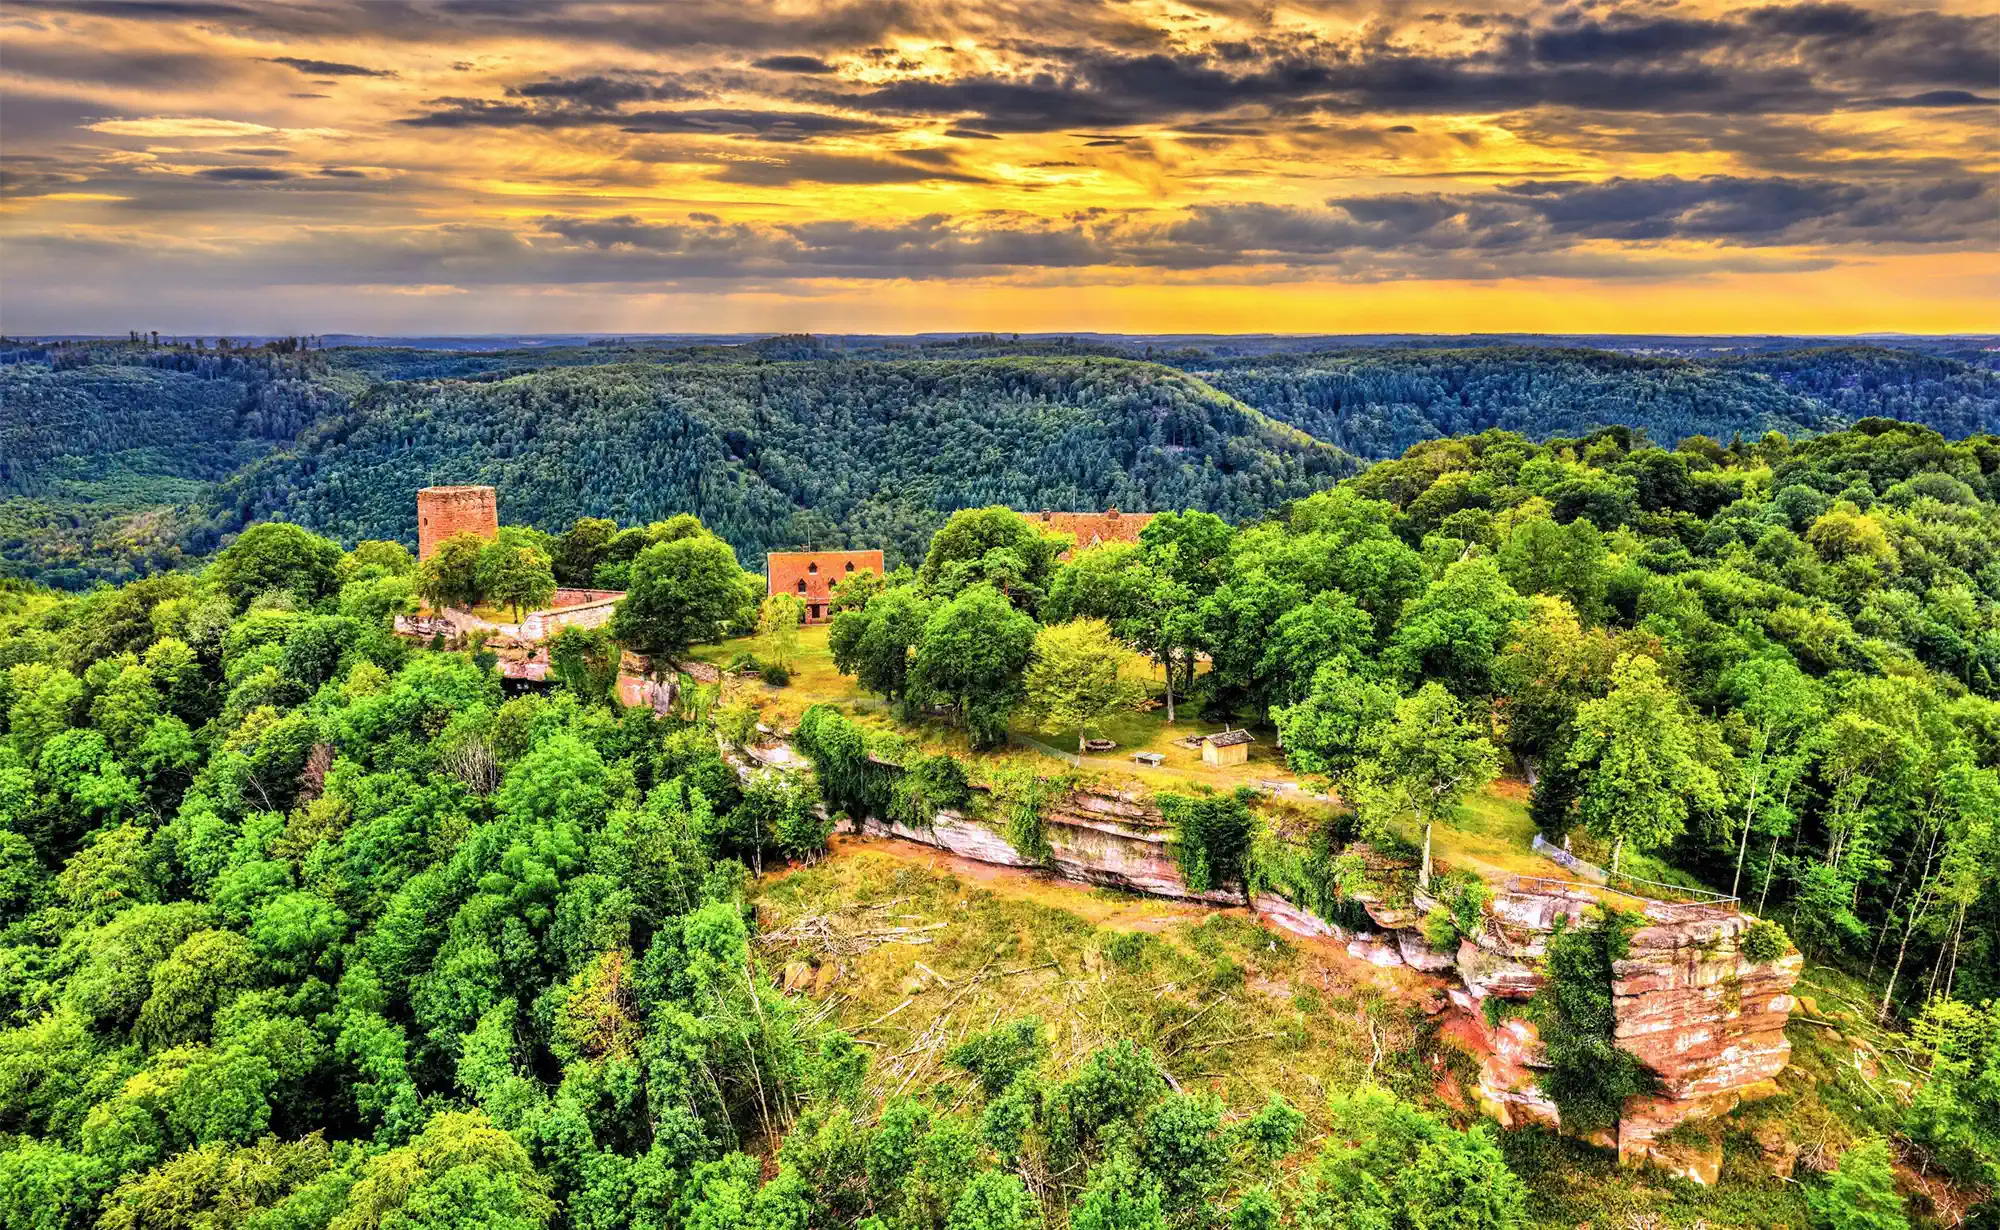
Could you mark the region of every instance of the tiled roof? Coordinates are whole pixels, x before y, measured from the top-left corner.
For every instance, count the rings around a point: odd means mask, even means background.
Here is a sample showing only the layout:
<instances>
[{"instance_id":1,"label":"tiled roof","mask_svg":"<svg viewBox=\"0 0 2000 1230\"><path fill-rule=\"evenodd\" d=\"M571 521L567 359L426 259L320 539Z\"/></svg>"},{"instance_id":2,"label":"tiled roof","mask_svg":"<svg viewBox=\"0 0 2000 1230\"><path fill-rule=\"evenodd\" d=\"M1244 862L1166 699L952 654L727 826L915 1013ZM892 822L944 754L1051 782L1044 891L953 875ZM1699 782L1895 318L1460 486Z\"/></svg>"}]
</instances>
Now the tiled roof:
<instances>
[{"instance_id":1,"label":"tiled roof","mask_svg":"<svg viewBox=\"0 0 2000 1230\"><path fill-rule=\"evenodd\" d=\"M773 552L767 555L767 594L791 593L809 604L823 604L830 601L830 588L852 572L871 571L881 577L885 572L883 551L876 549L847 551Z\"/></svg>"},{"instance_id":2,"label":"tiled roof","mask_svg":"<svg viewBox=\"0 0 2000 1230\"><path fill-rule=\"evenodd\" d=\"M1114 508L1103 512L1066 512L1046 510L1021 514L1045 533L1071 535L1075 541L1075 550L1086 550L1093 546L1116 542L1136 544L1144 527L1157 514L1124 512Z\"/></svg>"},{"instance_id":3,"label":"tiled roof","mask_svg":"<svg viewBox=\"0 0 2000 1230\"><path fill-rule=\"evenodd\" d=\"M1222 732L1206 736L1205 741L1214 746L1223 747L1249 743L1254 742L1254 738L1247 730L1237 729Z\"/></svg>"}]
</instances>

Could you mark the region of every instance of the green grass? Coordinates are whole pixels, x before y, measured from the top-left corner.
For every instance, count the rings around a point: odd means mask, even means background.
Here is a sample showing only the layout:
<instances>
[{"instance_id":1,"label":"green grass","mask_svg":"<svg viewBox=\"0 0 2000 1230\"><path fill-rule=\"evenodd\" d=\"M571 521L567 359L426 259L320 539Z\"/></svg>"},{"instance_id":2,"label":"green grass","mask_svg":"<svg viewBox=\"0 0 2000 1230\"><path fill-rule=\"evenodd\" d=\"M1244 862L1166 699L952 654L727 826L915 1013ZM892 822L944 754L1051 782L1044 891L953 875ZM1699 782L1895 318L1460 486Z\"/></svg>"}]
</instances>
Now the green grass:
<instances>
[{"instance_id":1,"label":"green grass","mask_svg":"<svg viewBox=\"0 0 2000 1230\"><path fill-rule=\"evenodd\" d=\"M944 1109L974 1098L970 1080L942 1059L956 1041L1007 1020L1039 1016L1051 1042L1050 1071L1068 1072L1096 1047L1126 1037L1152 1047L1182 1089L1218 1095L1231 1115L1247 1114L1275 1091L1305 1112L1309 1126L1294 1165L1316 1155L1328 1098L1372 1080L1462 1126L1474 1121L1466 1088L1478 1074L1420 1010L1430 984L1405 970L1380 970L1346 956L1341 946L1277 935L1246 915L1083 886L1035 873L965 863L910 843L840 839L829 857L815 865L769 876L755 887L763 969L775 980L790 969L795 984L871 1050L870 1095L909 1094ZM1813 1055L1813 1075L1781 1080L1785 1093L1719 1121L1724 1153L1720 1183L1710 1190L1651 1170L1621 1168L1612 1153L1536 1130L1498 1133L1510 1163L1531 1186L1530 1218L1538 1226L1806 1227L1802 1187L1775 1179L1763 1169L1751 1131L1767 1117L1780 1116L1798 1140L1825 1131L1846 1142L1848 1106L1822 1102L1815 1091L1834 1078ZM1471 822L1508 818L1504 808Z\"/></svg>"},{"instance_id":2,"label":"green grass","mask_svg":"<svg viewBox=\"0 0 2000 1230\"><path fill-rule=\"evenodd\" d=\"M755 899L773 976L785 969L876 1053L875 1092L940 1093L947 1104L965 1082L941 1061L950 1043L997 1022L1038 1015L1049 1031L1056 1071L1119 1037L1150 1045L1184 1089L1213 1091L1235 1110L1253 1110L1272 1091L1283 1095L1323 1126L1326 1095L1361 1083L1375 1062L1375 1044L1407 1061L1377 1072L1406 1096L1439 1106L1430 1074L1434 1044L1421 1009L1422 981L1404 971L1380 971L1347 958L1338 947L1297 943L1238 914L1081 886L1030 873L958 863L916 846L887 842L842 842L823 863L764 881ZM837 937L906 926L910 943L796 938L807 919L829 919Z\"/></svg>"}]
</instances>

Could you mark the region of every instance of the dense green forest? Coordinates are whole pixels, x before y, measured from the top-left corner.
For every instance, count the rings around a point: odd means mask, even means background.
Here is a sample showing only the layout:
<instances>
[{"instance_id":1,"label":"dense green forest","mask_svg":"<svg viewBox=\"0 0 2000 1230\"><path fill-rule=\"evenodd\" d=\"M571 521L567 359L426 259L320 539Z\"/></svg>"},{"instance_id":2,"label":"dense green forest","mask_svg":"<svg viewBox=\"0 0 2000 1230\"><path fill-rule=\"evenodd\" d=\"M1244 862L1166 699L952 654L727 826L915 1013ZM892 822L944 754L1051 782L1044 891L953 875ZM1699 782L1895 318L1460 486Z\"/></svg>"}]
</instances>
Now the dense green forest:
<instances>
[{"instance_id":1,"label":"dense green forest","mask_svg":"<svg viewBox=\"0 0 2000 1230\"><path fill-rule=\"evenodd\" d=\"M27 1230L359 1230L418 1226L580 1230L1244 1230L1575 1225L1537 1184L1561 1182L1546 1133L1496 1134L1448 1097L1419 1053L1377 1054L1365 1085L1324 1090L1324 1105L1232 1104L1175 1080L1161 1049L1197 1009L1058 1064L1038 1019L966 1021L924 1081L765 963L748 868L819 856L836 813L902 817L967 805L978 760L931 754L820 706L792 734L812 771L740 778L721 749L754 733L756 712L689 691L672 717L610 703L607 638L663 655L748 628L756 589L710 530L682 517L644 535L617 620L564 647L553 693L506 697L491 653L406 643L388 625L432 579L393 541L341 546L286 523L259 521L203 566L72 596L17 586L0 592L0 1225ZM1734 890L1776 927L1760 943L1864 980L1887 1022L1907 1022L1912 1089L1853 1102L1813 1128L1846 1152L1833 1173L1738 1185L1699 1209L1712 1224L1906 1225L1891 1157L1978 1196L2000 1180L2000 832L2000 441L1875 420L1818 438L1654 447L1626 429L1536 442L1502 431L1428 443L1239 527L1197 509L1156 518L1140 541L1059 560L1027 521L996 507L954 514L906 573L844 591L832 643L843 668L920 723L941 712L983 743L1019 704L1055 725L1134 698L1092 682L1108 635L1160 658L1183 697L1282 731L1294 769L1332 781L1346 800L1301 854L1232 795L1164 798L1189 883L1267 887L1332 913L1346 873L1329 851L1356 832L1387 848L1506 765L1533 779L1536 817L1647 870ZM626 366L490 386L552 432L579 395L623 387L649 411L672 388ZM1039 786L994 776L990 822L1030 849ZM1601 1096L1607 1074L1585 1044L1553 1054L1560 1099ZM541 541L565 569L585 570L618 539L587 522ZM1093 955L1079 986L1161 959L1162 940L1136 935ZM1609 998L1609 947L1581 931L1565 986ZM1011 929L984 959L999 972L1028 959ZM1206 985L1240 993L1242 970L1215 951ZM1118 382L1130 369L1086 364L1072 378ZM415 450L426 408L413 400L401 417ZM1171 403L1145 421L1213 422ZM444 409L474 390L420 385Z\"/></svg>"},{"instance_id":2,"label":"dense green forest","mask_svg":"<svg viewBox=\"0 0 2000 1230\"><path fill-rule=\"evenodd\" d=\"M1111 341L974 337L915 345L778 337L738 346L617 343L461 352L388 347L307 348L296 341L225 350L131 343L0 344L0 570L68 589L127 579L211 553L251 518L284 515L349 542L377 535L413 541L412 488L441 481L494 483L510 518L554 530L580 514L641 521L693 508L755 563L767 549L830 544L883 545L895 560L913 560L950 510L997 501L1029 508L1203 508L1241 521L1351 473L1357 459L1391 458L1418 441L1498 427L1539 439L1623 424L1667 445L1686 436L1826 432L1874 415L1920 423L1953 438L2000 429L2000 374L1956 359L1904 350L1846 346L1673 359L1572 347L1429 346L1223 356L1196 348L1134 352Z\"/></svg>"},{"instance_id":3,"label":"dense green forest","mask_svg":"<svg viewBox=\"0 0 2000 1230\"><path fill-rule=\"evenodd\" d=\"M1665 359L1600 351L1510 348L1345 351L1322 354L1256 356L1217 361L1171 359L1230 395L1361 457L1392 457L1420 440L1500 428L1543 439L1615 424L1641 428L1664 444L1698 433L1723 439L1775 430L1789 434L1834 430L1873 415L1921 423L1952 437L2000 430L2000 378L1959 361L1875 348L1851 347L1721 359Z\"/></svg>"},{"instance_id":4,"label":"dense green forest","mask_svg":"<svg viewBox=\"0 0 2000 1230\"><path fill-rule=\"evenodd\" d=\"M306 433L297 447L244 470L221 490L239 516L280 516L344 536L393 537L408 531L412 491L429 482L483 482L497 487L507 519L554 527L582 514L639 523L690 510L754 561L771 548L879 542L897 561L919 557L931 530L953 509L999 502L1027 508L1197 507L1241 520L1330 484L1355 469L1347 455L1282 426L1178 373L1118 360L994 360L963 362L795 364L628 364L548 370L490 383L414 383L376 388L345 415Z\"/></svg>"}]
</instances>

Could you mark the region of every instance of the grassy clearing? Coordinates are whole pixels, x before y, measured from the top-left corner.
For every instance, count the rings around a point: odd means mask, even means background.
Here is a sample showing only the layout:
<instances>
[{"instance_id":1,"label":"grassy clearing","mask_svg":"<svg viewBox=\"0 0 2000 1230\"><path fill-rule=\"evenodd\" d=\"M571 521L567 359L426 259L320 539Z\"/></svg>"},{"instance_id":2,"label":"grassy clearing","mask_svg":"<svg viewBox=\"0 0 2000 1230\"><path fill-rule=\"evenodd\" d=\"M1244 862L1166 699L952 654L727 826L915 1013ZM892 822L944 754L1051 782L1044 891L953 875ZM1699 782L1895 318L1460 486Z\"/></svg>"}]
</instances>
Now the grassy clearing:
<instances>
[{"instance_id":1,"label":"grassy clearing","mask_svg":"<svg viewBox=\"0 0 2000 1230\"><path fill-rule=\"evenodd\" d=\"M946 752L963 757L974 770L1001 768L1052 774L1070 771L1068 764L1027 748L1011 746L972 752L965 734L940 721L904 722L887 703L866 693L834 667L828 645L829 625L810 625L802 629L789 684L779 688L748 678L731 681L731 698L747 698L760 707L766 725L788 730L813 703L830 703L862 726L906 738L930 752ZM1239 766L1209 766L1197 751L1176 742L1185 736L1220 729L1220 723L1202 718L1199 704L1181 705L1174 726L1166 724L1164 707L1135 711L1113 717L1101 734L1119 743L1114 754L1083 757L1083 774L1102 783L1152 792L1214 790L1292 781L1317 794L1324 783L1303 782L1291 772L1269 731L1251 746L1249 761ZM1531 850L1535 826L1528 813L1529 787L1517 780L1500 780L1471 799L1433 833L1436 856L1497 884L1514 875L1568 879L1568 872ZM1627 874L1668 883L1697 884L1689 877L1651 856L1628 853L1622 865ZM759 638L750 637L697 648L694 657L719 666L763 648ZM1331 805L1297 794L1267 800L1267 809L1316 811ZM1014 730L1063 751L1073 746L1074 734L1042 733L1017 720ZM1585 834L1577 834L1579 855L1609 861ZM1132 753L1154 751L1166 759L1158 768L1132 763ZM1420 831L1403 834L1413 845L1422 840Z\"/></svg>"},{"instance_id":2,"label":"grassy clearing","mask_svg":"<svg viewBox=\"0 0 2000 1230\"><path fill-rule=\"evenodd\" d=\"M1438 984L1404 970L1381 970L1349 957L1341 947L1274 934L1245 914L1096 889L1032 873L973 864L905 842L842 839L820 864L770 876L755 891L766 974L786 978L871 1049L870 1095L915 1095L941 1110L976 1102L973 1082L943 1058L956 1041L1027 1015L1042 1018L1051 1042L1050 1072L1068 1072L1091 1050L1122 1037L1152 1046L1180 1088L1219 1095L1233 1118L1250 1113L1276 1092L1306 1113L1309 1125L1297 1161L1316 1155L1327 1097L1372 1079L1462 1125L1471 1121L1469 1087L1476 1071L1422 1010ZM1502 1147L1533 1191L1530 1213L1541 1226L1806 1227L1801 1187L1773 1178L1759 1165L1754 1129L1773 1116L1809 1146L1822 1126L1835 1148L1850 1140L1855 1120L1833 1043L1803 1038L1794 1024L1801 1062L1781 1080L1785 1093L1722 1120L1722 1181L1711 1190L1654 1171L1622 1169L1608 1152L1538 1131L1502 1133ZM1843 999L1859 993L1852 981L1840 983Z\"/></svg>"},{"instance_id":3,"label":"grassy clearing","mask_svg":"<svg viewBox=\"0 0 2000 1230\"><path fill-rule=\"evenodd\" d=\"M943 1061L952 1044L1000 1022L1037 1015L1049 1030L1054 1070L1065 1070L1099 1046L1127 1037L1152 1047L1182 1089L1215 1092L1234 1112L1247 1113L1278 1092L1322 1126L1325 1097L1373 1077L1413 1099L1444 1106L1436 1088L1452 1057L1434 1038L1420 1006L1432 990L1417 976L1356 963L1335 947L1282 938L1244 915L1083 887L1026 873L968 864L900 843L844 841L820 864L765 881L756 897L767 967L816 999L874 1052L873 1093L925 1095L948 1107L966 1094L971 1082Z\"/></svg>"}]
</instances>

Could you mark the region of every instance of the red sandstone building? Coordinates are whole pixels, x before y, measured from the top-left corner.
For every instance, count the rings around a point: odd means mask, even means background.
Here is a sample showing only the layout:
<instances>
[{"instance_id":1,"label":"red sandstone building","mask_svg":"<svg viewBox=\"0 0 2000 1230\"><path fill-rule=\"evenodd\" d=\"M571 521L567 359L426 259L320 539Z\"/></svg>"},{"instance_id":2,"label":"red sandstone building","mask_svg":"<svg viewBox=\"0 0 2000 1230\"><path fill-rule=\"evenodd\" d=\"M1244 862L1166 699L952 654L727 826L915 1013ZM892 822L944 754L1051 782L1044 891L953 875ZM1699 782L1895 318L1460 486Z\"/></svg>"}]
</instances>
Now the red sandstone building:
<instances>
[{"instance_id":1,"label":"red sandstone building","mask_svg":"<svg viewBox=\"0 0 2000 1230\"><path fill-rule=\"evenodd\" d=\"M848 551L771 552L767 556L767 596L789 592L805 604L807 622L816 623L828 620L832 586L856 572L871 572L880 578L885 572L883 551L876 549Z\"/></svg>"},{"instance_id":2,"label":"red sandstone building","mask_svg":"<svg viewBox=\"0 0 2000 1230\"><path fill-rule=\"evenodd\" d=\"M422 488L417 494L419 560L428 559L443 540L460 533L471 532L490 540L497 537L497 499L494 487L465 485Z\"/></svg>"},{"instance_id":3,"label":"red sandstone building","mask_svg":"<svg viewBox=\"0 0 2000 1230\"><path fill-rule=\"evenodd\" d=\"M1058 558L1067 560L1073 552L1111 543L1137 544L1142 530L1156 514L1152 513L1122 513L1115 507L1103 512L1059 512L1047 510L1022 514L1045 534L1065 534L1074 537L1075 547Z\"/></svg>"}]
</instances>

